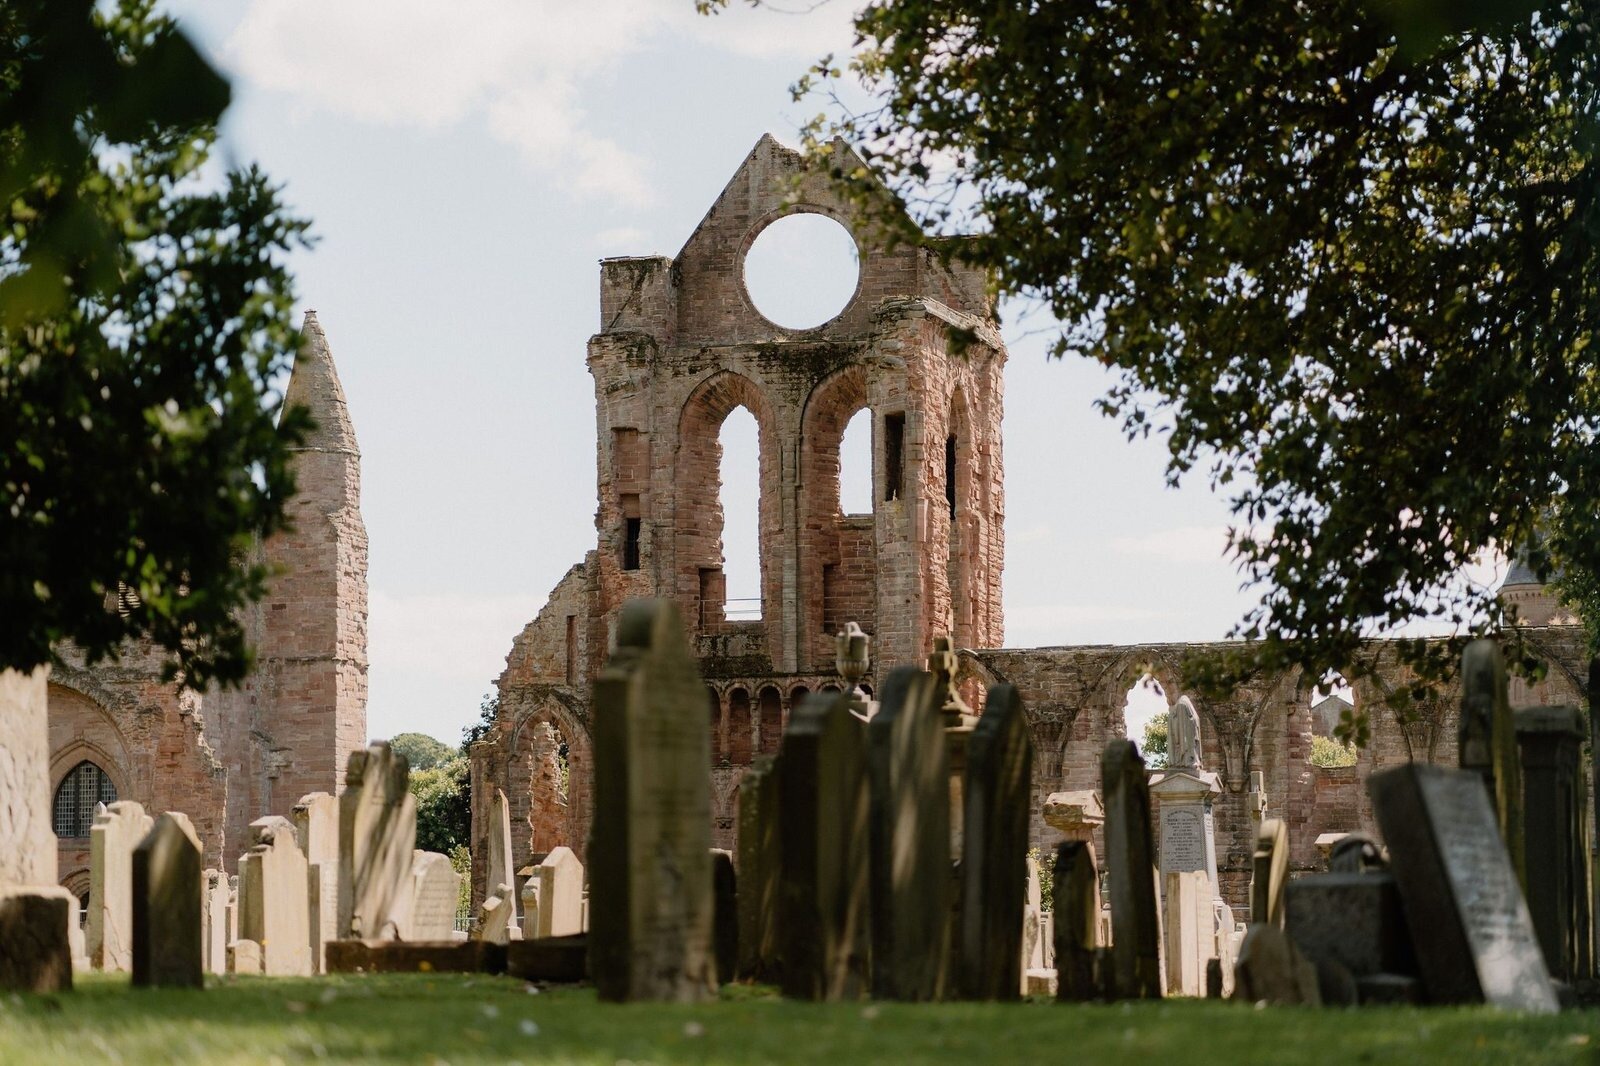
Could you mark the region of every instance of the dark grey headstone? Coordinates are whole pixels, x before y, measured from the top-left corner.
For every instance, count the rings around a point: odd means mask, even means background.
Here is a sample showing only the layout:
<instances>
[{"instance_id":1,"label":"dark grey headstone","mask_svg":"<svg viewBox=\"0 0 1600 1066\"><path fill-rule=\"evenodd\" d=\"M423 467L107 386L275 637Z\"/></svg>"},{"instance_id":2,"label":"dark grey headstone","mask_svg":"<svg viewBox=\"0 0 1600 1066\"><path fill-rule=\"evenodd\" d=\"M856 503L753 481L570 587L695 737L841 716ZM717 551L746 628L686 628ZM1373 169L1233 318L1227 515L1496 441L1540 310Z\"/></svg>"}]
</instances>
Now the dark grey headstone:
<instances>
[{"instance_id":1,"label":"dark grey headstone","mask_svg":"<svg viewBox=\"0 0 1600 1066\"><path fill-rule=\"evenodd\" d=\"M1416 974L1416 965L1405 915L1395 880L1388 872L1330 873L1302 877L1288 883L1285 899L1286 929L1302 953L1320 966L1325 961L1337 962L1356 977L1382 972Z\"/></svg>"},{"instance_id":2,"label":"dark grey headstone","mask_svg":"<svg viewBox=\"0 0 1600 1066\"><path fill-rule=\"evenodd\" d=\"M202 914L202 851L188 818L170 812L162 814L132 853L132 984L145 987L203 987Z\"/></svg>"},{"instance_id":3,"label":"dark grey headstone","mask_svg":"<svg viewBox=\"0 0 1600 1066\"><path fill-rule=\"evenodd\" d=\"M1133 742L1120 739L1108 742L1102 757L1102 792L1105 810L1106 871L1112 912L1112 970L1109 983L1115 998L1160 998L1162 991L1161 930L1155 884L1149 794L1144 762Z\"/></svg>"},{"instance_id":4,"label":"dark grey headstone","mask_svg":"<svg viewBox=\"0 0 1600 1066\"><path fill-rule=\"evenodd\" d=\"M781 745L779 785L782 830L778 922L782 992L792 998L819 1000L857 999L869 991L869 936L868 803L865 763L865 726L850 712L851 697L838 691L812 694L794 711Z\"/></svg>"},{"instance_id":5,"label":"dark grey headstone","mask_svg":"<svg viewBox=\"0 0 1600 1066\"><path fill-rule=\"evenodd\" d=\"M72 973L69 923L75 920L76 903L65 888L0 886L0 990L33 993L51 993L72 990Z\"/></svg>"},{"instance_id":6,"label":"dark grey headstone","mask_svg":"<svg viewBox=\"0 0 1600 1066\"><path fill-rule=\"evenodd\" d=\"M950 866L949 777L944 734L943 693L935 676L910 666L893 670L881 685L879 710L867 725L867 758L869 783L872 956L872 994L877 999L914 1001L938 1000L946 995L950 963Z\"/></svg>"},{"instance_id":7,"label":"dark grey headstone","mask_svg":"<svg viewBox=\"0 0 1600 1066\"><path fill-rule=\"evenodd\" d=\"M1515 709L1515 716L1524 792L1524 832L1527 870L1526 899L1546 962L1553 976L1568 981L1587 976L1589 931L1588 840L1583 818L1584 796L1582 750L1585 730L1582 712L1575 706L1542 706Z\"/></svg>"},{"instance_id":8,"label":"dark grey headstone","mask_svg":"<svg viewBox=\"0 0 1600 1066\"><path fill-rule=\"evenodd\" d=\"M595 686L593 729L593 821L588 851L590 895L590 971L601 1000L697 1001L713 993L715 977L712 939L714 912L711 866L710 740L703 684L684 642L684 630L675 607L666 600L634 600L623 606L616 648Z\"/></svg>"},{"instance_id":9,"label":"dark grey headstone","mask_svg":"<svg viewBox=\"0 0 1600 1066\"><path fill-rule=\"evenodd\" d=\"M738 975L742 978L765 982L776 982L778 975L777 917L780 849L777 767L773 756L757 756L739 783L738 834L738 940L739 954Z\"/></svg>"},{"instance_id":10,"label":"dark grey headstone","mask_svg":"<svg viewBox=\"0 0 1600 1066\"><path fill-rule=\"evenodd\" d=\"M1082 1001L1100 998L1103 990L1099 964L1098 928L1101 908L1098 871L1093 844L1087 841L1068 841L1057 846L1052 882L1054 953L1057 976L1057 999L1064 1001Z\"/></svg>"},{"instance_id":11,"label":"dark grey headstone","mask_svg":"<svg viewBox=\"0 0 1600 1066\"><path fill-rule=\"evenodd\" d=\"M1459 724L1459 768L1477 773L1484 782L1496 814L1499 829L1520 884L1526 886L1523 801L1520 767L1513 714L1508 700L1506 671L1498 648L1493 640L1479 639L1466 646L1462 660L1462 707Z\"/></svg>"},{"instance_id":12,"label":"dark grey headstone","mask_svg":"<svg viewBox=\"0 0 1600 1066\"><path fill-rule=\"evenodd\" d=\"M1371 775L1368 785L1377 819L1389 849L1391 868L1401 896L1429 1000L1446 1003L1486 1001L1498 1007L1535 1012L1556 1011L1557 1002L1524 899L1480 773L1422 764L1408 764Z\"/></svg>"},{"instance_id":13,"label":"dark grey headstone","mask_svg":"<svg viewBox=\"0 0 1600 1066\"><path fill-rule=\"evenodd\" d=\"M1591 660L1587 693L1589 710L1591 779L1589 783L1589 801L1586 810L1591 841L1590 875L1592 903L1590 911L1590 942L1586 969L1591 975L1600 976L1600 656Z\"/></svg>"},{"instance_id":14,"label":"dark grey headstone","mask_svg":"<svg viewBox=\"0 0 1600 1066\"><path fill-rule=\"evenodd\" d=\"M722 849L713 849L711 853L714 904L713 945L719 982L733 980L738 956L738 931L737 879L731 853Z\"/></svg>"},{"instance_id":15,"label":"dark grey headstone","mask_svg":"<svg viewBox=\"0 0 1600 1066\"><path fill-rule=\"evenodd\" d=\"M1020 999L1023 912L1026 901L1029 815L1032 807L1032 744L1019 694L1011 684L998 684L989 688L985 706L969 742L964 794L961 908L958 950L958 981L963 997L990 1000Z\"/></svg>"}]
</instances>

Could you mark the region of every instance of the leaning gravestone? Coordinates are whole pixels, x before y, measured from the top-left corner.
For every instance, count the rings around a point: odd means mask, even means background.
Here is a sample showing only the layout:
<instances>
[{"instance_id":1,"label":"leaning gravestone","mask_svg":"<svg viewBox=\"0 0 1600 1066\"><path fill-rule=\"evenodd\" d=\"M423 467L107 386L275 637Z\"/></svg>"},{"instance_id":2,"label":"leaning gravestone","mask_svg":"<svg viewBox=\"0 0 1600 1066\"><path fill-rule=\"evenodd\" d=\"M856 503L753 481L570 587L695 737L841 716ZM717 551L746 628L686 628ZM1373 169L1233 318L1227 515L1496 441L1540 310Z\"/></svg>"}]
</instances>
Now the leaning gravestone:
<instances>
[{"instance_id":1,"label":"leaning gravestone","mask_svg":"<svg viewBox=\"0 0 1600 1066\"><path fill-rule=\"evenodd\" d=\"M452 939L460 887L460 876L453 868L448 857L442 854L418 850L414 854L411 876L410 909L400 933L401 939L409 941L440 941Z\"/></svg>"},{"instance_id":2,"label":"leaning gravestone","mask_svg":"<svg viewBox=\"0 0 1600 1066\"><path fill-rule=\"evenodd\" d=\"M260 969L268 976L310 976L312 972L309 925L308 865L296 842L294 827L285 817L267 816L250 823L254 844L241 860L239 925L240 939L260 945Z\"/></svg>"},{"instance_id":3,"label":"leaning gravestone","mask_svg":"<svg viewBox=\"0 0 1600 1066\"><path fill-rule=\"evenodd\" d=\"M618 625L616 649L596 683L594 701L593 824L588 856L593 907L589 934L591 975L602 1000L642 1000L697 1001L714 992L709 723L705 711L705 689L684 641L684 629L675 606L665 600L634 600L624 605Z\"/></svg>"},{"instance_id":4,"label":"leaning gravestone","mask_svg":"<svg viewBox=\"0 0 1600 1066\"><path fill-rule=\"evenodd\" d=\"M203 987L203 919L201 845L188 816L169 811L158 817L149 833L136 847L132 856L132 984L143 987Z\"/></svg>"},{"instance_id":5,"label":"leaning gravestone","mask_svg":"<svg viewBox=\"0 0 1600 1066\"><path fill-rule=\"evenodd\" d=\"M1493 640L1482 639L1471 642L1462 653L1462 706L1458 729L1459 768L1477 773L1485 783L1497 817L1499 831L1520 884L1527 885L1525 857L1523 794L1514 718L1508 699L1506 674L1499 650Z\"/></svg>"},{"instance_id":6,"label":"leaning gravestone","mask_svg":"<svg viewBox=\"0 0 1600 1066\"><path fill-rule=\"evenodd\" d=\"M779 792L782 826L778 929L784 996L814 1000L857 999L868 991L870 942L868 925L870 908L868 857L869 818L863 726L853 715L849 693L822 692L809 696L793 714L782 741Z\"/></svg>"},{"instance_id":7,"label":"leaning gravestone","mask_svg":"<svg viewBox=\"0 0 1600 1066\"><path fill-rule=\"evenodd\" d=\"M1108 743L1102 756L1102 792L1105 811L1106 864L1112 914L1111 991L1115 998L1160 998L1162 991L1162 939L1155 880L1149 797L1144 762L1133 742L1120 739Z\"/></svg>"},{"instance_id":8,"label":"leaning gravestone","mask_svg":"<svg viewBox=\"0 0 1600 1066\"><path fill-rule=\"evenodd\" d=\"M1553 1013L1557 1002L1515 871L1498 830L1498 821L1480 774L1423 764L1409 764L1371 775L1368 785L1378 822L1389 849L1391 866L1403 902L1424 983L1431 1001L1446 1003L1485 1001L1500 1008Z\"/></svg>"},{"instance_id":9,"label":"leaning gravestone","mask_svg":"<svg viewBox=\"0 0 1600 1066\"><path fill-rule=\"evenodd\" d=\"M481 904L479 915L472 932L473 938L489 944L504 945L510 942L510 925L514 909L509 886L503 884L490 887L490 893Z\"/></svg>"},{"instance_id":10,"label":"leaning gravestone","mask_svg":"<svg viewBox=\"0 0 1600 1066\"><path fill-rule=\"evenodd\" d=\"M894 669L882 685L879 710L866 727L869 794L872 957L872 995L878 999L924 1001L944 998L949 980L950 852L949 785L944 732L943 697L934 675L910 666Z\"/></svg>"},{"instance_id":11,"label":"leaning gravestone","mask_svg":"<svg viewBox=\"0 0 1600 1066\"><path fill-rule=\"evenodd\" d=\"M1099 998L1103 987L1099 967L1099 928L1101 905L1098 872L1093 844L1087 841L1067 841L1057 846L1052 882L1055 967L1057 972L1057 998L1062 1001L1081 1001Z\"/></svg>"},{"instance_id":12,"label":"leaning gravestone","mask_svg":"<svg viewBox=\"0 0 1600 1066\"><path fill-rule=\"evenodd\" d=\"M325 943L338 938L339 797L320 791L304 795L291 812L297 838L308 863L308 915L313 973L324 973Z\"/></svg>"},{"instance_id":13,"label":"leaning gravestone","mask_svg":"<svg viewBox=\"0 0 1600 1066\"><path fill-rule=\"evenodd\" d=\"M227 923L230 893L227 878L221 870L208 869L203 872L202 897L202 921L203 927L202 950L203 966L206 973L221 974L226 972L226 951L229 938Z\"/></svg>"},{"instance_id":14,"label":"leaning gravestone","mask_svg":"<svg viewBox=\"0 0 1600 1066\"><path fill-rule=\"evenodd\" d=\"M1030 809L1032 805L1032 745L1019 694L1011 684L999 684L989 688L985 706L969 742L964 790L964 814L958 963L961 994L967 998L1012 1000L1018 997Z\"/></svg>"},{"instance_id":15,"label":"leaning gravestone","mask_svg":"<svg viewBox=\"0 0 1600 1066\"><path fill-rule=\"evenodd\" d=\"M132 801L117 801L98 810L90 831L91 879L87 947L91 965L104 971L127 972L132 963L132 852L149 831L153 823L140 804Z\"/></svg>"},{"instance_id":16,"label":"leaning gravestone","mask_svg":"<svg viewBox=\"0 0 1600 1066\"><path fill-rule=\"evenodd\" d=\"M779 880L779 833L776 761L770 756L756 757L739 782L738 798L737 870L740 890L737 896L739 921L738 940L739 955L738 976L771 983L777 980L777 934L776 917Z\"/></svg>"},{"instance_id":17,"label":"leaning gravestone","mask_svg":"<svg viewBox=\"0 0 1600 1066\"><path fill-rule=\"evenodd\" d=\"M1252 860L1251 903L1250 921L1254 924L1269 924L1282 927L1284 920L1284 892L1288 877L1289 850L1286 824L1280 819L1264 819L1259 826Z\"/></svg>"},{"instance_id":18,"label":"leaning gravestone","mask_svg":"<svg viewBox=\"0 0 1600 1066\"><path fill-rule=\"evenodd\" d=\"M409 768L404 756L394 752L388 743L379 741L362 751L351 752L347 766L345 790L340 795L338 906L337 932L340 938L389 939L395 934L397 913L410 886L410 874L416 834L416 802L409 792Z\"/></svg>"},{"instance_id":19,"label":"leaning gravestone","mask_svg":"<svg viewBox=\"0 0 1600 1066\"><path fill-rule=\"evenodd\" d=\"M584 868L570 847L558 846L550 851L536 868L539 904L534 927L528 929L525 934L527 939L567 936L582 932Z\"/></svg>"},{"instance_id":20,"label":"leaning gravestone","mask_svg":"<svg viewBox=\"0 0 1600 1066\"><path fill-rule=\"evenodd\" d=\"M67 889L57 886L32 886L0 885L0 990L33 993L51 993L72 990L72 956L68 929L76 923L77 901Z\"/></svg>"}]
</instances>

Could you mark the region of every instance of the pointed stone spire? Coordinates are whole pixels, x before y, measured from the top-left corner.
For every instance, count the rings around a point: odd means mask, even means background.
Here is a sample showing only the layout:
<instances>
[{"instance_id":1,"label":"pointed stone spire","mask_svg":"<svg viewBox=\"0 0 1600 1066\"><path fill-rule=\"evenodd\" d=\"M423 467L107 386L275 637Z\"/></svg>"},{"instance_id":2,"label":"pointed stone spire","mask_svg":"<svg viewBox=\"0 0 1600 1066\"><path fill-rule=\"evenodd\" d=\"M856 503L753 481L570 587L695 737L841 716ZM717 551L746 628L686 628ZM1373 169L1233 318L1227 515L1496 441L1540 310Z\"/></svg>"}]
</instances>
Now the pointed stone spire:
<instances>
[{"instance_id":1,"label":"pointed stone spire","mask_svg":"<svg viewBox=\"0 0 1600 1066\"><path fill-rule=\"evenodd\" d=\"M300 405L308 408L316 424L298 450L336 452L359 456L359 448L345 397L328 343L314 310L307 310L304 319L301 345L285 394L286 406Z\"/></svg>"}]
</instances>

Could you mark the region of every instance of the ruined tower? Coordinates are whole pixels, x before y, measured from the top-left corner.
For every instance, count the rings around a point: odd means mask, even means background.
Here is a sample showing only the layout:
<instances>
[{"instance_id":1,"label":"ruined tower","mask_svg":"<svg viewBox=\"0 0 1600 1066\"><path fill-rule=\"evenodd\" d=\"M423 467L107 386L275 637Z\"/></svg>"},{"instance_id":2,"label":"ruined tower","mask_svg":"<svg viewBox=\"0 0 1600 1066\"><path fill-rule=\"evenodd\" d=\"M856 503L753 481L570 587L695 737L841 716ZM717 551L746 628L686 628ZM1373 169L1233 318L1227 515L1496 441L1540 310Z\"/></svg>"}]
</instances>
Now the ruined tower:
<instances>
[{"instance_id":1,"label":"ruined tower","mask_svg":"<svg viewBox=\"0 0 1600 1066\"><path fill-rule=\"evenodd\" d=\"M562 844L581 848L587 829L587 717L590 680L603 665L622 603L637 596L665 597L676 601L711 692L716 838L731 843L733 791L754 753L774 751L790 710L805 694L836 683L833 633L854 620L874 637L872 678L925 657L934 637L949 634L961 648L1001 644L1004 499L1001 437L1004 349L985 277L924 247L891 244L824 172L768 136L755 145L676 257L613 258L601 262L601 328L588 345L597 406L597 548L556 587L540 616L517 637L501 680L497 727L474 753L475 797L498 784L510 798L520 854ZM857 245L860 281L839 314L812 329L787 329L759 313L744 283L745 256L766 227L796 212L823 215L841 224ZM729 617L719 485L722 422L740 406L754 415L759 435L759 600L758 619ZM872 416L872 511L846 515L840 501L840 447L846 424L863 408ZM851 170L861 162L840 142L826 164Z\"/></svg>"}]
</instances>

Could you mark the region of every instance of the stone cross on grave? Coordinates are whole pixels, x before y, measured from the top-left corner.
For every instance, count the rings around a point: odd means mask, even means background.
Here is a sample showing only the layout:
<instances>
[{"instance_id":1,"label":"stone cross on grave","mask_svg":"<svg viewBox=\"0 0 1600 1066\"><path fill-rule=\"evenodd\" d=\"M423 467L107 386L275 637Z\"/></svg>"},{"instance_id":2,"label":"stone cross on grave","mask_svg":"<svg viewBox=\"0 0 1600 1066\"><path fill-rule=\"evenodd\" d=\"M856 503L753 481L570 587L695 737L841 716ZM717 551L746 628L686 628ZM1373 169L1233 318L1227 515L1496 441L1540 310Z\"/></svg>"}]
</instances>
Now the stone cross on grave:
<instances>
[{"instance_id":1,"label":"stone cross on grave","mask_svg":"<svg viewBox=\"0 0 1600 1066\"><path fill-rule=\"evenodd\" d=\"M942 699L941 710L946 720L946 728L971 727L976 724L977 716L962 698L955 682L958 661L949 636L936 636L927 663L927 671L935 676Z\"/></svg>"}]
</instances>

